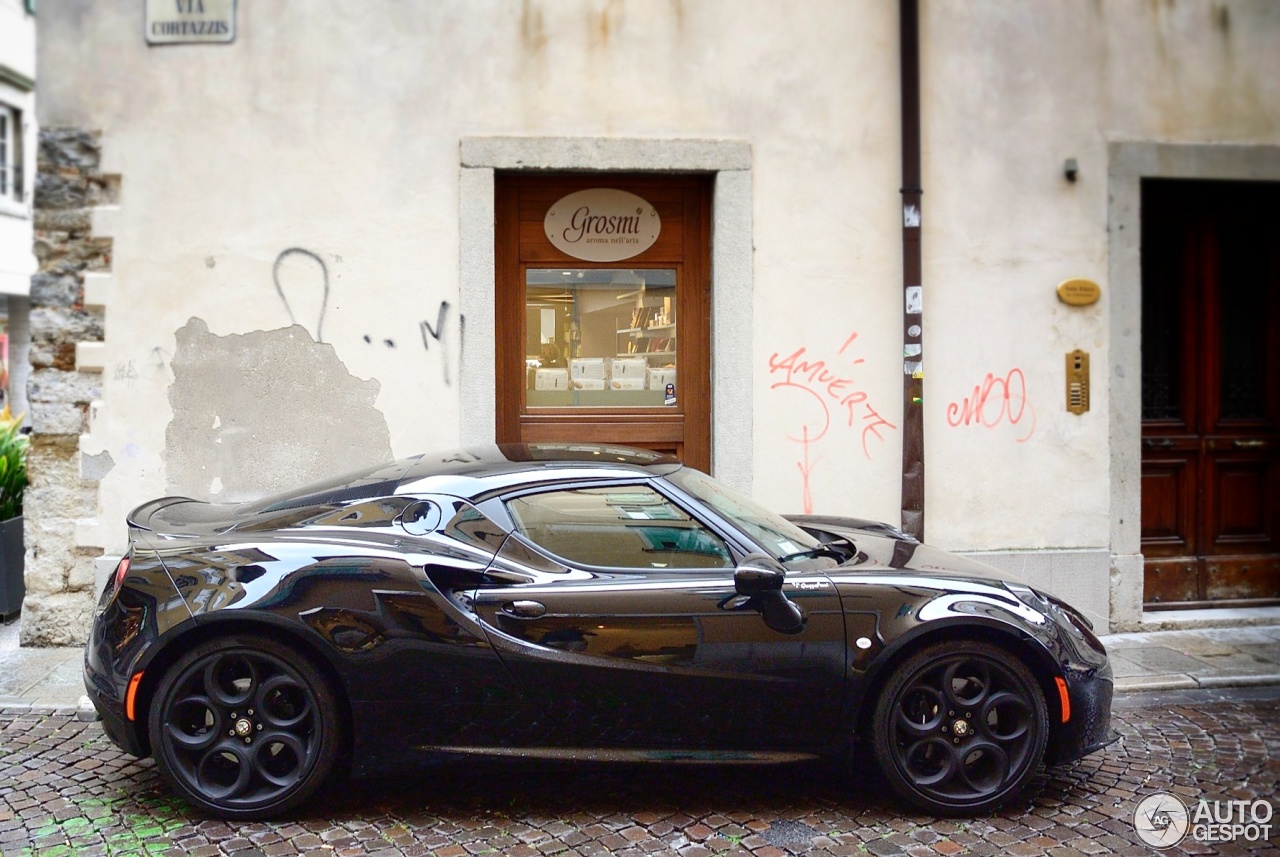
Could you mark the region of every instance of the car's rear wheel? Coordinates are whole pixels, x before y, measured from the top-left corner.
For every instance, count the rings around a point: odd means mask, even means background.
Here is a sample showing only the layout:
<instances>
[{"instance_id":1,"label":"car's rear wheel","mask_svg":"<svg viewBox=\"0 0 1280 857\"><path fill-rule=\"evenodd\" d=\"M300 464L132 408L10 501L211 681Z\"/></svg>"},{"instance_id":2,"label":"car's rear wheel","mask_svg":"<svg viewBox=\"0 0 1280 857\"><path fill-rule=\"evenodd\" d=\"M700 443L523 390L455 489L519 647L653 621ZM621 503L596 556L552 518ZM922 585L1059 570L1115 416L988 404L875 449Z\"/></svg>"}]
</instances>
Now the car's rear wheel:
<instances>
[{"instance_id":1,"label":"car's rear wheel","mask_svg":"<svg viewBox=\"0 0 1280 857\"><path fill-rule=\"evenodd\" d=\"M875 708L872 743L879 765L895 791L920 808L936 814L977 814L993 808L1018 794L1031 781L1043 758L1048 736L1047 706L1034 676L1016 656L991 644L973 641L936 644L918 652L901 664L888 680Z\"/></svg>"},{"instance_id":2,"label":"car's rear wheel","mask_svg":"<svg viewBox=\"0 0 1280 857\"><path fill-rule=\"evenodd\" d=\"M254 820L280 815L307 798L332 771L341 742L334 693L310 659L274 640L245 634L201 643L179 659L164 675L151 706L148 724L152 748L160 772L175 790L206 812L229 819Z\"/></svg>"}]
</instances>

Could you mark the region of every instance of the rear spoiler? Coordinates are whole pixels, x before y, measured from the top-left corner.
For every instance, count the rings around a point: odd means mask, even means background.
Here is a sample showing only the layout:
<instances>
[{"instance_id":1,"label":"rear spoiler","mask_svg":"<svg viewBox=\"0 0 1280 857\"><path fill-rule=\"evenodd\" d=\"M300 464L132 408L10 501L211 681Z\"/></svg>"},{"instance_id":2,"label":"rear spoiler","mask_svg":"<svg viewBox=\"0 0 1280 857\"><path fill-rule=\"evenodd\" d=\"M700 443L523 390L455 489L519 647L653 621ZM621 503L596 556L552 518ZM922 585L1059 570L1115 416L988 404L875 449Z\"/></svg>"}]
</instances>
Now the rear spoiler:
<instances>
[{"instance_id":1,"label":"rear spoiler","mask_svg":"<svg viewBox=\"0 0 1280 857\"><path fill-rule=\"evenodd\" d=\"M150 524L152 516L161 509L178 503L191 502L196 502L191 498L183 496L167 496L140 505L127 514L126 521L129 528L131 541L135 536L145 532L153 532Z\"/></svg>"}]
</instances>

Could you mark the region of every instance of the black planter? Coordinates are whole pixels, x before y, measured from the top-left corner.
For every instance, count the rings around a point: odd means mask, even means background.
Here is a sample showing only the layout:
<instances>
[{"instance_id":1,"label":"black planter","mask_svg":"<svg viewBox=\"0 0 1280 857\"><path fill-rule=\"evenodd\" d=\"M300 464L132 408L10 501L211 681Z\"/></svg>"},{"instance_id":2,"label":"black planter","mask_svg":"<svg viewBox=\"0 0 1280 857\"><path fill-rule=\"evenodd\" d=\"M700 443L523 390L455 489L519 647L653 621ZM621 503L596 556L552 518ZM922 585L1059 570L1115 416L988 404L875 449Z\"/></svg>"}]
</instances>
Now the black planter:
<instances>
[{"instance_id":1,"label":"black planter","mask_svg":"<svg viewBox=\"0 0 1280 857\"><path fill-rule=\"evenodd\" d=\"M20 516L0 522L0 619L6 622L17 616L21 608L25 593L24 572L25 551L24 542L24 518Z\"/></svg>"}]
</instances>

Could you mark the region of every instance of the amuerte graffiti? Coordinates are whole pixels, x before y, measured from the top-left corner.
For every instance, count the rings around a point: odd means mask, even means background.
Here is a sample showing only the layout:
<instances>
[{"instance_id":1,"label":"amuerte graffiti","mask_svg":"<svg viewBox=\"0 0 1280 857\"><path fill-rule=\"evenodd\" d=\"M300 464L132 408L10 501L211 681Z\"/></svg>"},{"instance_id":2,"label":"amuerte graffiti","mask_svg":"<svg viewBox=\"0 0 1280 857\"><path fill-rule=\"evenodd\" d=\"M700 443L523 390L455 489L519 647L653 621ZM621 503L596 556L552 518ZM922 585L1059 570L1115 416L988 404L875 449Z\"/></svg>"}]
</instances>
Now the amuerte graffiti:
<instances>
[{"instance_id":1,"label":"amuerte graffiti","mask_svg":"<svg viewBox=\"0 0 1280 857\"><path fill-rule=\"evenodd\" d=\"M803 509L806 514L813 511L811 484L813 469L820 460L812 455L813 448L824 440L835 426L857 432L864 457L871 459L873 450L885 440L885 432L898 428L882 416L870 400L870 396L857 377L857 368L866 362L851 349L858 337L856 330L849 335L831 360L813 357L808 346L802 346L785 355L777 351L769 357L768 370L771 381L770 390L791 393L795 399L796 412L801 421L794 433L787 434L788 440L800 445L800 460L795 463L801 476Z\"/></svg>"}]
</instances>

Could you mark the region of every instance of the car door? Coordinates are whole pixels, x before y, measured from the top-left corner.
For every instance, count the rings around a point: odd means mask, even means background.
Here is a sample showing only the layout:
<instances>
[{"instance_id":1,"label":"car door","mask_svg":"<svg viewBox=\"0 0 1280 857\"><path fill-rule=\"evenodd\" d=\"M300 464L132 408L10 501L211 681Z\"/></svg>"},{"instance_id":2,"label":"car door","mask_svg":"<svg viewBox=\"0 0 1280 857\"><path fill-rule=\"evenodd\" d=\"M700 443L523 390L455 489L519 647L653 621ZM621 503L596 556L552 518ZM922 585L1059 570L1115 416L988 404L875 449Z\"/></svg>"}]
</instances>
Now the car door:
<instances>
[{"instance_id":1,"label":"car door","mask_svg":"<svg viewBox=\"0 0 1280 857\"><path fill-rule=\"evenodd\" d=\"M525 695L493 651L471 607L470 596L507 534L470 503L447 495L387 497L338 510L331 521L310 521L312 535L338 521L347 529L361 528L360 538L329 539L335 554L346 541L354 556L325 561L341 570L353 565L378 577L361 600L314 596L315 606L301 611L300 617L344 656L352 666L346 680L354 719L369 728L361 730L361 753L377 761L394 763L412 753L469 747L527 743L540 718L540 709Z\"/></svg>"},{"instance_id":2,"label":"car door","mask_svg":"<svg viewBox=\"0 0 1280 857\"><path fill-rule=\"evenodd\" d=\"M804 612L804 627L790 634L771 629L750 600L735 591L734 572L745 550L738 535L715 530L649 483L568 486L505 497L501 503L514 530L498 553L485 583L474 594L474 607L502 660L550 719L582 746L639 745L710 750L794 749L827 745L837 728L845 671L844 624L834 586L819 572L789 575L783 593Z\"/></svg>"}]
</instances>

